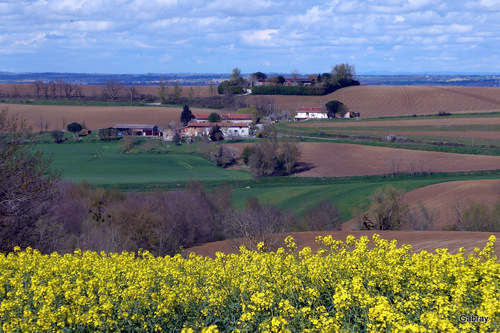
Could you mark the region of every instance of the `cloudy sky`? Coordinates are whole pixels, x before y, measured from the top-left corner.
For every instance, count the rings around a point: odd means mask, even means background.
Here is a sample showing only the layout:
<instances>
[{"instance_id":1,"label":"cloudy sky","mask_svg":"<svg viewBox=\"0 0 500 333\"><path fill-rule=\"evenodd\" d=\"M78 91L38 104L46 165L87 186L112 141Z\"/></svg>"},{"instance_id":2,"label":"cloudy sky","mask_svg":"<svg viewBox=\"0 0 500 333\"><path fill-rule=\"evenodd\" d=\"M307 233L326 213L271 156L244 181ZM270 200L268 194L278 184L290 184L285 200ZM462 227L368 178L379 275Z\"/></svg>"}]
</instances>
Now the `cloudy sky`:
<instances>
[{"instance_id":1,"label":"cloudy sky","mask_svg":"<svg viewBox=\"0 0 500 333\"><path fill-rule=\"evenodd\" d=\"M334 64L345 63L353 64L359 74L374 72L428 72L449 71L465 73L476 72L500 72L500 0L339 0L327 1L305 0L10 0L0 0L0 71L31 72L134 73L229 73L236 65L244 74L258 71L288 73L297 69L301 73L317 73L328 72Z\"/></svg>"}]
</instances>

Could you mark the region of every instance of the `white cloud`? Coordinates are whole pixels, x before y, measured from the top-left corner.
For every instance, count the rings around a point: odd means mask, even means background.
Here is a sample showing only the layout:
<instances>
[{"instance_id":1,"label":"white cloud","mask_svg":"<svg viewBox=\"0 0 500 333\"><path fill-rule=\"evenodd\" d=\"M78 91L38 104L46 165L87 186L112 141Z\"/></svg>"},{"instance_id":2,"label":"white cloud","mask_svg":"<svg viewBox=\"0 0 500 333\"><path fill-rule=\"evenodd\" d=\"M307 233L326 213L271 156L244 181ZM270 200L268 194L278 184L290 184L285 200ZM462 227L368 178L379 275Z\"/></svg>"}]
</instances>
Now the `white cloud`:
<instances>
[{"instance_id":1,"label":"white cloud","mask_svg":"<svg viewBox=\"0 0 500 333\"><path fill-rule=\"evenodd\" d=\"M284 0L256 0L249 2L236 0L0 0L0 48L2 55L32 52L33 58L0 58L0 63L9 68L22 67L28 62L38 63L38 59L67 52L78 58L77 49L95 53L110 49L110 71L118 59L127 59L127 52L137 52L137 48L148 50L152 64L155 57L163 59L164 64L174 63L196 64L198 59L226 59L212 64L207 60L202 62L212 70L233 58L258 67L266 62L278 67L287 65L281 59L293 61L285 70L292 66L303 72L302 66L330 67L333 61L348 59L355 53L357 61L363 61L371 65L386 58L395 58L394 63L401 61L403 54L427 56L431 53L447 51L463 55L456 57L456 65L471 63L465 59L480 53L491 54L499 53L500 39L500 0L334 0L330 1ZM168 59L161 58L164 49L173 46ZM259 47L259 51L248 60L248 50ZM201 57L194 50L210 53L210 58ZM309 50L320 50L314 55L303 56ZM92 66L88 61L75 59L75 63L87 63ZM423 62L415 65L426 66L430 64ZM370 56L362 56L367 51Z\"/></svg>"},{"instance_id":2,"label":"white cloud","mask_svg":"<svg viewBox=\"0 0 500 333\"><path fill-rule=\"evenodd\" d=\"M401 23L405 22L405 18L404 17L400 15L396 15L395 19L394 20L395 23Z\"/></svg>"},{"instance_id":3,"label":"white cloud","mask_svg":"<svg viewBox=\"0 0 500 333\"><path fill-rule=\"evenodd\" d=\"M243 40L247 43L253 45L268 45L270 44L272 40L274 35L278 34L278 29L266 29L264 30L257 30L245 32L242 35Z\"/></svg>"}]
</instances>

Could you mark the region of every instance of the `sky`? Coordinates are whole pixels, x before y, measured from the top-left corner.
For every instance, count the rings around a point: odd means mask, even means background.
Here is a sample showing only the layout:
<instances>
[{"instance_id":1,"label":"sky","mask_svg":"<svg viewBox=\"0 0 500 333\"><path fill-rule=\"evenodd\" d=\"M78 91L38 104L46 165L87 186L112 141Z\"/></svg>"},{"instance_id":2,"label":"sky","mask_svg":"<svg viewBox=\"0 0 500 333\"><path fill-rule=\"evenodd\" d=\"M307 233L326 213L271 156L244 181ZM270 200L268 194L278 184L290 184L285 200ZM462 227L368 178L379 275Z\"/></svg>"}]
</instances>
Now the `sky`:
<instances>
[{"instance_id":1,"label":"sky","mask_svg":"<svg viewBox=\"0 0 500 333\"><path fill-rule=\"evenodd\" d=\"M329 72L334 65L344 63L352 64L358 74L383 73L434 73L446 71L461 73L500 73L500 0L338 0L328 1L300 0L34 0L0 0L0 72L54 72L132 74L159 73L230 73L236 66L244 73L290 73L294 71L304 74Z\"/></svg>"}]
</instances>

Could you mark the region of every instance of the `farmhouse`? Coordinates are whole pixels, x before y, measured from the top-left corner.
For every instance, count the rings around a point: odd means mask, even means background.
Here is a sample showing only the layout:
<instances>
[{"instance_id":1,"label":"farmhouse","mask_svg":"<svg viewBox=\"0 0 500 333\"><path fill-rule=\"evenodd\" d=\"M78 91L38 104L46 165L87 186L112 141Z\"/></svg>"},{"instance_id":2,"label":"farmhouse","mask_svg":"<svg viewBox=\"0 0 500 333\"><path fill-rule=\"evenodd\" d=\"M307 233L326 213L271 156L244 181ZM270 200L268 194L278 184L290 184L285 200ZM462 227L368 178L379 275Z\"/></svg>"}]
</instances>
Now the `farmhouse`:
<instances>
[{"instance_id":1,"label":"farmhouse","mask_svg":"<svg viewBox=\"0 0 500 333\"><path fill-rule=\"evenodd\" d=\"M220 126L224 137L226 138L229 137L235 138L239 137L244 138L249 137L249 132L250 128L249 124L243 122L241 123L235 123L227 122L219 123L197 122L189 122L186 128L181 129L181 133L185 136L190 137L200 136L204 134L208 135L212 127L216 125Z\"/></svg>"},{"instance_id":2,"label":"farmhouse","mask_svg":"<svg viewBox=\"0 0 500 333\"><path fill-rule=\"evenodd\" d=\"M249 124L251 123L253 119L251 114L220 114L222 121L226 123L244 123ZM202 113L197 113L193 114L194 117L193 122L201 123L202 122L207 122L208 120L209 114L205 113L201 114Z\"/></svg>"},{"instance_id":3,"label":"farmhouse","mask_svg":"<svg viewBox=\"0 0 500 333\"><path fill-rule=\"evenodd\" d=\"M112 128L118 130L118 136L134 136L155 137L162 136L162 133L159 131L158 126L154 125L138 124L115 124Z\"/></svg>"},{"instance_id":4,"label":"farmhouse","mask_svg":"<svg viewBox=\"0 0 500 333\"><path fill-rule=\"evenodd\" d=\"M300 121L310 119L327 119L328 117L328 111L320 107L302 107L297 110L297 114L294 119L296 120L294 121Z\"/></svg>"}]
</instances>

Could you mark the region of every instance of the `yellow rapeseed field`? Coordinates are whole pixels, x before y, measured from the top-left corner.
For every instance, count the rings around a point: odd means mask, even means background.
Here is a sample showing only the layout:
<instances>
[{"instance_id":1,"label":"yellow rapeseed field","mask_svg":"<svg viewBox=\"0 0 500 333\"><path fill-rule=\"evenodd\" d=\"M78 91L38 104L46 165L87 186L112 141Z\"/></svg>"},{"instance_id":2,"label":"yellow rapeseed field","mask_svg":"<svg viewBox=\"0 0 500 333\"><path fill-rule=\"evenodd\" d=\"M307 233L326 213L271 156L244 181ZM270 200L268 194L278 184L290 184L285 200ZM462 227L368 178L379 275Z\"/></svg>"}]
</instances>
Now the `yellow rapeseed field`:
<instances>
[{"instance_id":1,"label":"yellow rapeseed field","mask_svg":"<svg viewBox=\"0 0 500 333\"><path fill-rule=\"evenodd\" d=\"M355 238L350 236L343 242L333 240L330 236L316 239L323 247L315 254L307 247L298 253L292 237L286 239L287 247L268 253L260 243L258 252L241 248L238 255L219 254L213 259L192 254L186 259L180 256L154 257L149 252L133 253L76 252L62 256L55 253L46 256L30 248L0 255L0 332L74 332L115 331L142 332L160 331L173 332L471 332L498 332L500 328L500 265L493 254L495 237L491 236L484 249L466 255L462 249L457 255L449 254L445 248L432 253L413 253L408 245L397 247L396 241L383 240L376 235L372 238L376 246L370 250L367 246L370 241L367 237Z\"/></svg>"}]
</instances>

